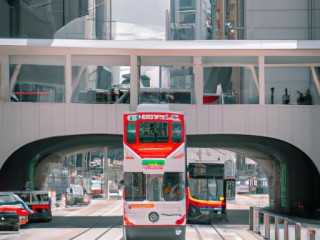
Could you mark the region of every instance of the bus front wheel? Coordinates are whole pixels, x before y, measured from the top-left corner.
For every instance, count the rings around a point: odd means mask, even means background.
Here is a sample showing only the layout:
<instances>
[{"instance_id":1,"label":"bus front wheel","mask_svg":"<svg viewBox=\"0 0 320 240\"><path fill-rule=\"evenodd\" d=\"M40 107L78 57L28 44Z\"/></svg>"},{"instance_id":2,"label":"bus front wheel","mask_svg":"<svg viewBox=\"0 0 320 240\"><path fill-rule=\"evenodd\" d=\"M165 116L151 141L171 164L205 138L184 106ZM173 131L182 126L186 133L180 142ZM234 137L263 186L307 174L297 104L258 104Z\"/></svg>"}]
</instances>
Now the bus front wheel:
<instances>
[{"instance_id":1,"label":"bus front wheel","mask_svg":"<svg viewBox=\"0 0 320 240\"><path fill-rule=\"evenodd\" d=\"M130 240L129 236L128 238L126 227L123 227L123 240Z\"/></svg>"}]
</instances>

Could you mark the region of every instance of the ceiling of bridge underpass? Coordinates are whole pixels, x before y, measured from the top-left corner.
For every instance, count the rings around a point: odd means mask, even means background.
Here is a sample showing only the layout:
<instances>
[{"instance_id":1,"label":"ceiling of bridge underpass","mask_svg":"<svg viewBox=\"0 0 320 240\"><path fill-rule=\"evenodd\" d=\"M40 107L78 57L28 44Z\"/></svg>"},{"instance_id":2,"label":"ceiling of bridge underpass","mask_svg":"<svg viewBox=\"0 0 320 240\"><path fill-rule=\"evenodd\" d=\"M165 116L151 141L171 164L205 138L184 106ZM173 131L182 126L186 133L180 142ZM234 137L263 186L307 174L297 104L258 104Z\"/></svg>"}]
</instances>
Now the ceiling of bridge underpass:
<instances>
[{"instance_id":1,"label":"ceiling of bridge underpass","mask_svg":"<svg viewBox=\"0 0 320 240\"><path fill-rule=\"evenodd\" d=\"M65 192L69 197L67 203L72 205L84 201L84 195L88 194L94 197L104 197L107 190L111 196L120 195L122 172L122 165L123 153L122 149L115 149L109 150L103 148L92 148L61 155L53 154L48 156L39 163L35 169L34 182L34 189L49 190L54 189L59 199ZM187 148L187 163L208 164L222 164L224 167L224 174L226 178L235 178L236 186L232 189L233 193L229 193L228 200L232 201L237 199L238 203L242 202L242 205L251 204L256 201L255 205L267 206L269 204L268 185L268 180L261 166L249 158L244 157L234 152L222 149L206 148ZM252 195L260 196L253 198L249 201L247 196ZM108 155L108 162L105 161L106 150ZM78 195L78 199L69 196ZM105 185L108 181L108 191ZM241 195L241 197L236 196Z\"/></svg>"}]
</instances>

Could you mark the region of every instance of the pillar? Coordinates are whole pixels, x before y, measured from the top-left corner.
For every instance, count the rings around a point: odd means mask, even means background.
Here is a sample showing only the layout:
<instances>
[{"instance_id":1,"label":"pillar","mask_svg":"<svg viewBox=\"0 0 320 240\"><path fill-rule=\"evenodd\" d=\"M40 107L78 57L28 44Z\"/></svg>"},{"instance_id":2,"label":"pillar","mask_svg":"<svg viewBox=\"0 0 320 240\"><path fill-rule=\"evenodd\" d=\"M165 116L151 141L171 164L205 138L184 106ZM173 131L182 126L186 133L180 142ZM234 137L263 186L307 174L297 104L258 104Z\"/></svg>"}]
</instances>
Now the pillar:
<instances>
[{"instance_id":1,"label":"pillar","mask_svg":"<svg viewBox=\"0 0 320 240\"><path fill-rule=\"evenodd\" d=\"M107 166L109 166L108 157L108 149L106 146L104 149L104 158L103 167L104 167L103 171L104 175L103 174L104 178L103 179L104 183L104 187L103 191L105 195L105 198L108 199L109 199L109 187L108 183L109 177L108 171L109 167Z\"/></svg>"},{"instance_id":2,"label":"pillar","mask_svg":"<svg viewBox=\"0 0 320 240\"><path fill-rule=\"evenodd\" d=\"M260 105L264 105L265 103L265 60L264 56L259 56L258 63L259 61L259 103Z\"/></svg>"},{"instance_id":3,"label":"pillar","mask_svg":"<svg viewBox=\"0 0 320 240\"><path fill-rule=\"evenodd\" d=\"M9 80L10 76L9 71L9 56L7 55L0 55L0 100L1 102L10 101L10 97Z\"/></svg>"},{"instance_id":4,"label":"pillar","mask_svg":"<svg viewBox=\"0 0 320 240\"><path fill-rule=\"evenodd\" d=\"M65 56L64 74L65 80L65 103L69 103L71 102L72 90L72 70L71 59L71 55L69 54Z\"/></svg>"},{"instance_id":5,"label":"pillar","mask_svg":"<svg viewBox=\"0 0 320 240\"><path fill-rule=\"evenodd\" d=\"M131 55L130 58L130 110L132 111L136 111L138 103L139 84L139 77L140 75L138 66L138 57L135 55Z\"/></svg>"},{"instance_id":6,"label":"pillar","mask_svg":"<svg viewBox=\"0 0 320 240\"><path fill-rule=\"evenodd\" d=\"M198 57L194 57L193 60L194 68L193 66L194 82L193 86L194 88L194 97L192 97L192 101L194 102L194 98L197 105L202 105L203 103L203 69L201 65L202 63L202 57L196 56Z\"/></svg>"}]
</instances>

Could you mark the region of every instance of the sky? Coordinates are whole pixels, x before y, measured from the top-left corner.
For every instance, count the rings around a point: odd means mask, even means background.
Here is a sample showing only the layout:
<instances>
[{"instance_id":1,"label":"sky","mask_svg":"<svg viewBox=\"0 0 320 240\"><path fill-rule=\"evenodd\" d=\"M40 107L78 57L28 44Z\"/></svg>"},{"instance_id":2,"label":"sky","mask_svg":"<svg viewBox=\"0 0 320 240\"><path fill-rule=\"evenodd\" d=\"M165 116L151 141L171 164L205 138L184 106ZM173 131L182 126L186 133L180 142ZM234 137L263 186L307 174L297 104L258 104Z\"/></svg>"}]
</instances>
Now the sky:
<instances>
[{"instance_id":1,"label":"sky","mask_svg":"<svg viewBox=\"0 0 320 240\"><path fill-rule=\"evenodd\" d=\"M165 10L169 8L169 0L117 0L112 2L113 13L113 20L121 22L128 22L133 23L138 25L151 26L164 26L165 22Z\"/></svg>"},{"instance_id":2,"label":"sky","mask_svg":"<svg viewBox=\"0 0 320 240\"><path fill-rule=\"evenodd\" d=\"M117 35L115 40L152 39L165 39L165 26L166 22L165 18L166 14L166 10L169 9L169 0L116 0L112 2L112 19L116 24L116 29Z\"/></svg>"}]
</instances>

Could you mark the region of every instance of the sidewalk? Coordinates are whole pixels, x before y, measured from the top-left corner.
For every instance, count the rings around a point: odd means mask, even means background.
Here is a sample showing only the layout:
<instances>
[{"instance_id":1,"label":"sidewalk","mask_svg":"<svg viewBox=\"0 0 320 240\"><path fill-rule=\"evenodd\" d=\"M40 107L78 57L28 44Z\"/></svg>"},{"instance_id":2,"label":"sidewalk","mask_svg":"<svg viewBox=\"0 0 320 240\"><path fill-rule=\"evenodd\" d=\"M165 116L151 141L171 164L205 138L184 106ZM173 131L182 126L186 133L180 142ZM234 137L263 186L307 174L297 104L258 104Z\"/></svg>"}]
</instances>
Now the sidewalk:
<instances>
[{"instance_id":1,"label":"sidewalk","mask_svg":"<svg viewBox=\"0 0 320 240\"><path fill-rule=\"evenodd\" d=\"M267 194L257 194L253 195L245 194L238 194L234 200L227 200L227 209L250 209L250 206L265 207L269 205L269 195Z\"/></svg>"}]
</instances>

